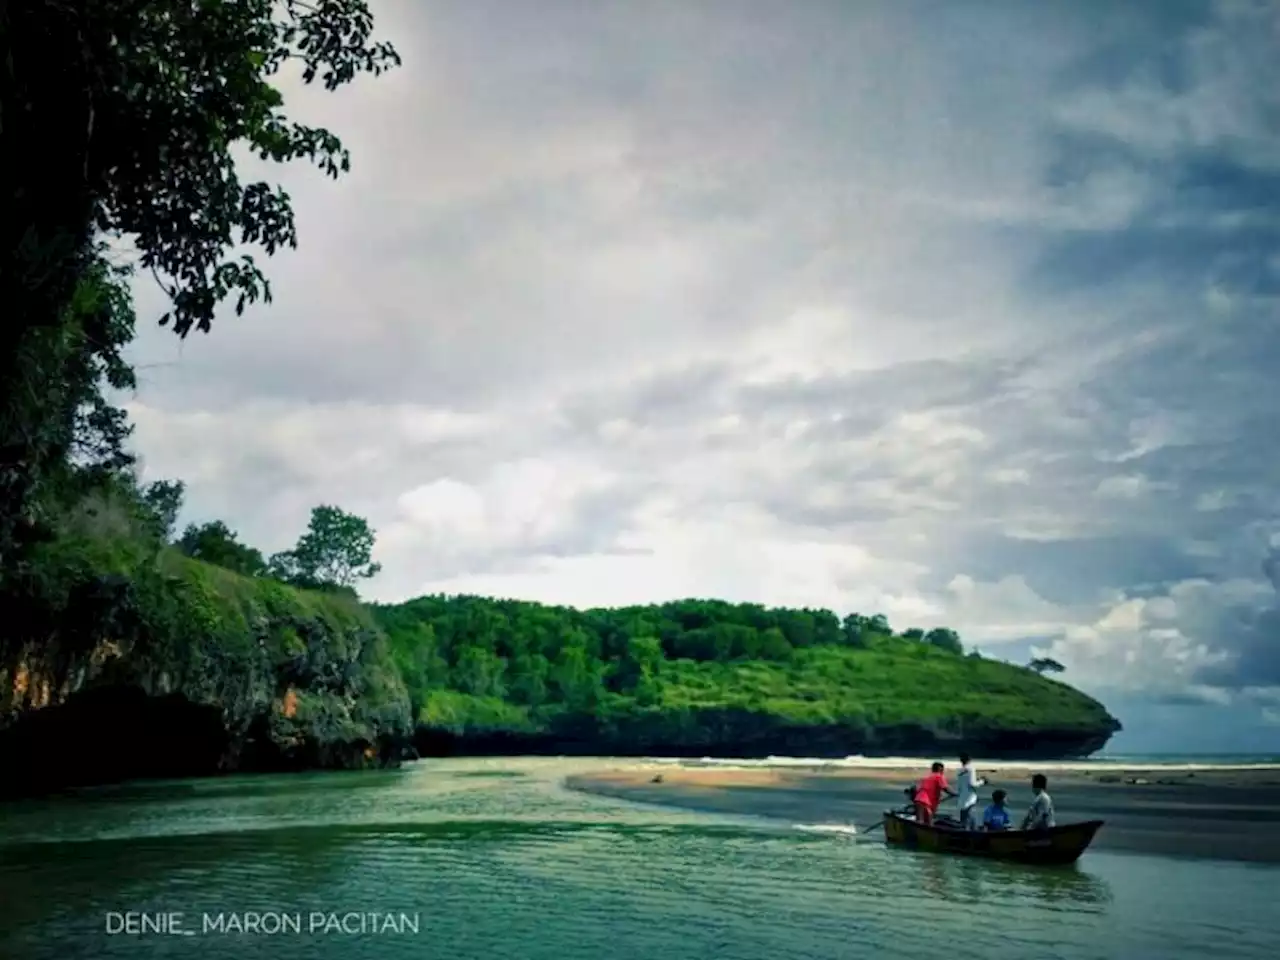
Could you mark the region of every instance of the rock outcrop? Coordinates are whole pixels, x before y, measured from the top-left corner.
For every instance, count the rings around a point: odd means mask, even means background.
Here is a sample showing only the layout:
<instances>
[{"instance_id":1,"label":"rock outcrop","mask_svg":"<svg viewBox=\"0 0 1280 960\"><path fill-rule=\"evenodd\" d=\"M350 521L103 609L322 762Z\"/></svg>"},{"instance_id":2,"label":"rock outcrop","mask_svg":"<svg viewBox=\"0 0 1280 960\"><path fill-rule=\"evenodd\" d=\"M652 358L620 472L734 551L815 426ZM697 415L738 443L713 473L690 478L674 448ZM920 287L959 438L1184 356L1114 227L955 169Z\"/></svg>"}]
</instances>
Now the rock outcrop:
<instances>
[{"instance_id":1,"label":"rock outcrop","mask_svg":"<svg viewBox=\"0 0 1280 960\"><path fill-rule=\"evenodd\" d=\"M74 615L50 633L29 632L25 643L6 643L6 660L0 667L0 762L5 764L4 792L28 792L135 777L198 775L229 771L326 767L349 768L396 762L412 731L408 697L383 633L365 609L351 597L297 590L272 580L246 578L166 551L144 564L118 564L76 584ZM81 633L64 629L90 617Z\"/></svg>"}]
</instances>

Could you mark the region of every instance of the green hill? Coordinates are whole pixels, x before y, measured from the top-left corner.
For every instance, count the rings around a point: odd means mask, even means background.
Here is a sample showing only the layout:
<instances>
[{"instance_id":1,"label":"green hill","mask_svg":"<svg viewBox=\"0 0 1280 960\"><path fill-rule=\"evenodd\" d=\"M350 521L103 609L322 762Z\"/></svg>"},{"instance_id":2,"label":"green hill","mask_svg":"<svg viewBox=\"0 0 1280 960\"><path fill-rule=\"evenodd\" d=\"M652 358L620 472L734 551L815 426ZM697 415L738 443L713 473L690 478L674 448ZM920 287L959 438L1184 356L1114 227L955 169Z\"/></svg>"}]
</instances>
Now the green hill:
<instances>
[{"instance_id":1,"label":"green hill","mask_svg":"<svg viewBox=\"0 0 1280 960\"><path fill-rule=\"evenodd\" d=\"M894 637L883 619L851 615L842 621L827 610L770 609L758 605L689 600L650 606L588 611L474 597L424 597L404 604L372 608L388 635L417 716L419 748L427 750L754 755L846 755L856 753L933 752L963 747L987 756L1053 757L1086 755L1100 748L1120 726L1101 704L1069 686L1021 667L963 653L955 634L947 629Z\"/></svg>"}]
</instances>

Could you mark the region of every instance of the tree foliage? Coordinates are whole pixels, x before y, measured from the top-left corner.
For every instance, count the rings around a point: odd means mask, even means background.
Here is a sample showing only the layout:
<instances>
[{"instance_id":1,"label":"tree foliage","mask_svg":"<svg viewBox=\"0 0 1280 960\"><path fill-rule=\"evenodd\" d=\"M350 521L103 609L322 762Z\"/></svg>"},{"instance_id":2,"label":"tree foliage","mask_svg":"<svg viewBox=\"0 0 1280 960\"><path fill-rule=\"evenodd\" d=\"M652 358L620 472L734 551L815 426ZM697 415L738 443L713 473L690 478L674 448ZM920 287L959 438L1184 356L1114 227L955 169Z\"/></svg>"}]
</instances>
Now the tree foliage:
<instances>
[{"instance_id":1,"label":"tree foliage","mask_svg":"<svg viewBox=\"0 0 1280 960\"><path fill-rule=\"evenodd\" d=\"M327 130L289 121L276 80L282 68L294 67L305 85L318 80L330 91L366 72L378 74L400 62L391 45L372 42L373 18L364 0L201 0L195 3L140 3L135 0L100 0L94 4L64 5L46 0L28 4L29 16L14 19L30 32L53 23L83 83L82 88L28 92L36 106L52 106L56 96L82 120L81 187L91 204L91 227L103 234L131 237L139 252L141 267L155 272L172 299L172 310L162 319L183 337L193 328L208 331L217 305L234 295L238 313L245 304L269 297L270 286L250 255L229 259L229 250L238 245L258 246L269 254L298 242L289 196L268 182L241 182L235 157L238 149L277 163L305 157L333 178L349 168L349 155L339 139ZM22 69L31 53L17 51Z\"/></svg>"},{"instance_id":2,"label":"tree foliage","mask_svg":"<svg viewBox=\"0 0 1280 960\"><path fill-rule=\"evenodd\" d=\"M960 655L964 653L963 645L958 633L954 629L939 627L930 630L924 635L923 640L931 645L955 654Z\"/></svg>"},{"instance_id":3,"label":"tree foliage","mask_svg":"<svg viewBox=\"0 0 1280 960\"><path fill-rule=\"evenodd\" d=\"M166 543L172 540L185 493L185 484L179 480L159 480L151 483L141 490L140 495L141 501L153 519L153 531L156 538Z\"/></svg>"},{"instance_id":4,"label":"tree foliage","mask_svg":"<svg viewBox=\"0 0 1280 960\"><path fill-rule=\"evenodd\" d=\"M974 737L996 730L1106 729L1111 720L1100 705L1066 686L1048 684L1026 668L965 655L948 643L956 634L943 627L942 643L911 640L867 627L851 632L845 626L883 620L851 614L842 621L826 610L776 608L697 599L623 608L583 610L469 596L430 596L374 609L388 636L422 723L455 730L557 733L609 737L624 729L676 743L715 742L722 722L740 733L825 728L856 740L868 731L903 725Z\"/></svg>"},{"instance_id":5,"label":"tree foliage","mask_svg":"<svg viewBox=\"0 0 1280 960\"><path fill-rule=\"evenodd\" d=\"M1045 657L1032 659L1028 664L1028 668L1040 674L1051 673L1061 673L1065 671L1065 667L1060 663L1054 659Z\"/></svg>"},{"instance_id":6,"label":"tree foliage","mask_svg":"<svg viewBox=\"0 0 1280 960\"><path fill-rule=\"evenodd\" d=\"M237 534L221 521L213 521L200 525L188 525L176 545L186 556L233 571L247 577L257 577L266 574L267 565L261 552L253 547L239 542Z\"/></svg>"},{"instance_id":7,"label":"tree foliage","mask_svg":"<svg viewBox=\"0 0 1280 960\"><path fill-rule=\"evenodd\" d=\"M366 520L332 505L321 505L313 508L308 527L293 549L272 556L268 571L277 578L299 585L353 587L358 580L374 577L382 567L371 560L376 535Z\"/></svg>"},{"instance_id":8,"label":"tree foliage","mask_svg":"<svg viewBox=\"0 0 1280 960\"><path fill-rule=\"evenodd\" d=\"M350 166L348 153L332 132L290 122L276 81L285 69L333 90L363 72L378 73L400 61L392 47L372 40L373 21L365 0L204 0L188 3L99 0L91 4L32 0L5 6L0 41L0 250L0 300L7 314L0 330L0 571L14 568L15 550L46 535L40 497L70 464L122 467L129 428L124 413L107 402L100 388L130 389L135 380L120 354L135 329L126 286L128 269L111 263L99 241L120 238L134 245L140 267L159 280L173 303L162 320L184 338L191 329L209 330L219 304L231 300L239 313L248 303L270 299L270 286L251 255L231 256L236 247L257 247L269 254L298 240L288 195L267 182L241 182L235 158L246 150L264 160L308 159L335 178Z\"/></svg>"}]
</instances>

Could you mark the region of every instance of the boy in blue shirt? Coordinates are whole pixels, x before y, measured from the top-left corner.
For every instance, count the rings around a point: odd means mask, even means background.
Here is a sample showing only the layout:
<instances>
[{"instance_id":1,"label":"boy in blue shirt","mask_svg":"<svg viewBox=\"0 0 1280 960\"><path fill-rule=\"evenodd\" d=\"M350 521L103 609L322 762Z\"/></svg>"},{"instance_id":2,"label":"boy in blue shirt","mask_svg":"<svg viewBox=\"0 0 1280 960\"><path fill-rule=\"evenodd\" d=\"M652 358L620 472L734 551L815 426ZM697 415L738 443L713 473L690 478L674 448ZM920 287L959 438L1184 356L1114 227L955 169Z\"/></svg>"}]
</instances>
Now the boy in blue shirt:
<instances>
[{"instance_id":1,"label":"boy in blue shirt","mask_svg":"<svg viewBox=\"0 0 1280 960\"><path fill-rule=\"evenodd\" d=\"M1009 829L1011 819L1005 807L1006 792L1000 788L992 792L992 801L986 808L983 814L983 829L990 831L1000 831Z\"/></svg>"}]
</instances>

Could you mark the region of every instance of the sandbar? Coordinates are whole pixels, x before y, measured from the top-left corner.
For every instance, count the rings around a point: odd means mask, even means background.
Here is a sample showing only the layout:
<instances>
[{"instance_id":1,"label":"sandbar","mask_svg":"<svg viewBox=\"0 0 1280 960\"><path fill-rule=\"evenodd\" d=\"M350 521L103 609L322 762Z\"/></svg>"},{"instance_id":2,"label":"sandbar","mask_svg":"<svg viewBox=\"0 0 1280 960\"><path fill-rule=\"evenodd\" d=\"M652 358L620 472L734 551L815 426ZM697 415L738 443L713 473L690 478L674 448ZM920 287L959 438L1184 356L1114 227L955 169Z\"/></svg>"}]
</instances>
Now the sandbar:
<instances>
[{"instance_id":1,"label":"sandbar","mask_svg":"<svg viewBox=\"0 0 1280 960\"><path fill-rule=\"evenodd\" d=\"M985 803L994 787L1006 789L1014 816L1019 816L1031 799L1030 780L1033 770L1047 775L1059 823L1096 819L1106 821L1091 849L1280 864L1280 765L1173 767L1136 766L1082 769L1081 765L1022 764L997 762L977 769L990 782L980 792ZM565 784L572 789L621 799L670 805L706 812L774 818L798 824L853 824L861 830L877 823L883 811L903 801L903 789L928 771L926 767L785 768L682 765L674 763L642 762L568 777Z\"/></svg>"}]
</instances>

